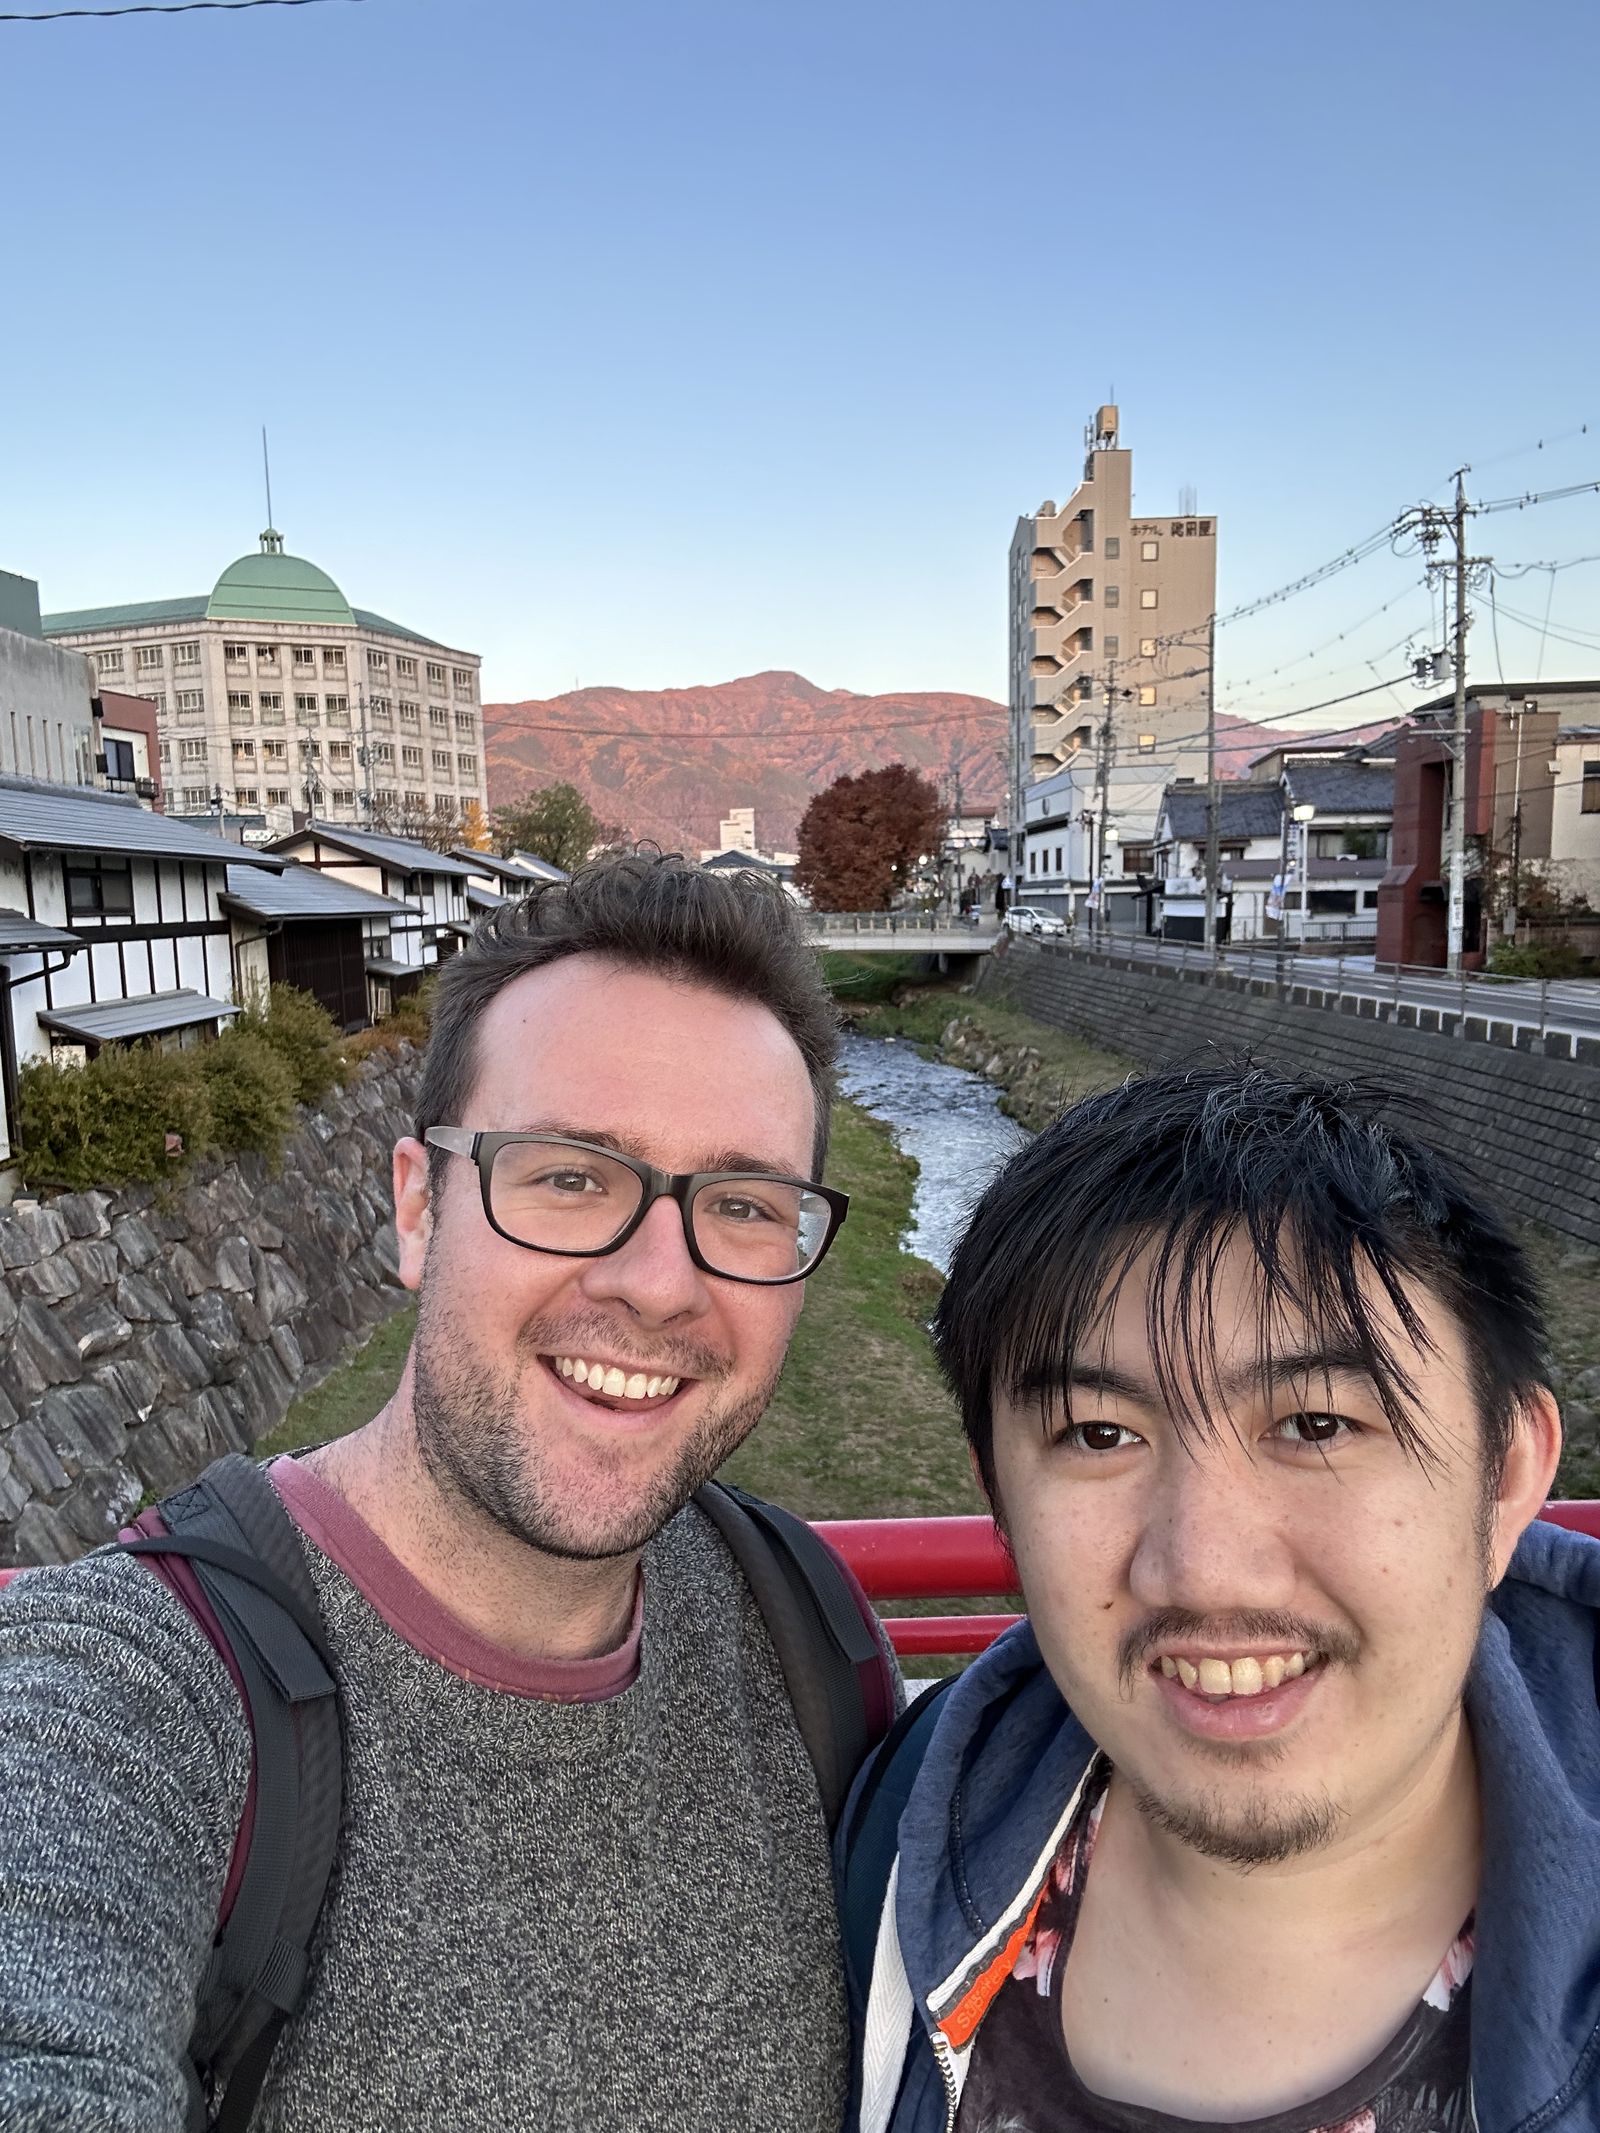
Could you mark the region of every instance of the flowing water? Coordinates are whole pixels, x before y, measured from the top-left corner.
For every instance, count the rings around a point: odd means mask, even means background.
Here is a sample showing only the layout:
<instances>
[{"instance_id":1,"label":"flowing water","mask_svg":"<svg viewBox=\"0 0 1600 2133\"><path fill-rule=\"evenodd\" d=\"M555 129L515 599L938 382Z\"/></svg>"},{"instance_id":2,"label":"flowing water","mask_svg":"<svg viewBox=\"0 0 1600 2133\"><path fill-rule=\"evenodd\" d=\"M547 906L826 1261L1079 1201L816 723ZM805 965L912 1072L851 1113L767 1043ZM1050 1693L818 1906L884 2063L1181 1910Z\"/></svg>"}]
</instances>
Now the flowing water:
<instances>
[{"instance_id":1,"label":"flowing water","mask_svg":"<svg viewBox=\"0 0 1600 2133\"><path fill-rule=\"evenodd\" d=\"M840 1071L843 1094L891 1127L896 1144L920 1165L906 1247L945 1271L972 1204L1003 1162L1027 1138L1022 1128L998 1111L999 1090L974 1074L922 1056L912 1042L891 1038L871 1038L847 1031L841 1046Z\"/></svg>"}]
</instances>

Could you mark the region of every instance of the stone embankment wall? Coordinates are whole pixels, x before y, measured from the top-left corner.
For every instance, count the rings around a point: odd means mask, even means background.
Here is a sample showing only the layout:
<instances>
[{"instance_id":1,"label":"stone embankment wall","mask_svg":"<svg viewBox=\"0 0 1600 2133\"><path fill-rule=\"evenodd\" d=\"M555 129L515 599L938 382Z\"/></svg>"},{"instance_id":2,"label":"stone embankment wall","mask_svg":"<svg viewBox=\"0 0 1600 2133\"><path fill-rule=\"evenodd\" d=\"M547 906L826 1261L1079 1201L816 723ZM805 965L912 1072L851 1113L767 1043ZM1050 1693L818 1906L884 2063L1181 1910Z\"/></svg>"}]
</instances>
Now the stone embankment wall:
<instances>
[{"instance_id":1,"label":"stone embankment wall","mask_svg":"<svg viewBox=\"0 0 1600 2133\"><path fill-rule=\"evenodd\" d=\"M977 988L1030 1016L1146 1065L1197 1064L1248 1055L1263 1064L1338 1076L1375 1076L1408 1090L1428 1104L1440 1143L1466 1163L1511 1212L1587 1244L1600 1246L1600 1069L1279 998L1173 969L1125 968L1072 949L1023 941L990 959Z\"/></svg>"},{"instance_id":2,"label":"stone embankment wall","mask_svg":"<svg viewBox=\"0 0 1600 2133\"><path fill-rule=\"evenodd\" d=\"M0 1567L68 1560L108 1538L145 1496L179 1487L225 1450L247 1450L280 1422L292 1400L405 1299L397 1282L390 1174L392 1144L409 1130L421 1055L407 1048L369 1058L350 1085L304 1116L276 1171L257 1155L206 1166L169 1194L141 1188L59 1195L0 1211Z\"/></svg>"}]
</instances>

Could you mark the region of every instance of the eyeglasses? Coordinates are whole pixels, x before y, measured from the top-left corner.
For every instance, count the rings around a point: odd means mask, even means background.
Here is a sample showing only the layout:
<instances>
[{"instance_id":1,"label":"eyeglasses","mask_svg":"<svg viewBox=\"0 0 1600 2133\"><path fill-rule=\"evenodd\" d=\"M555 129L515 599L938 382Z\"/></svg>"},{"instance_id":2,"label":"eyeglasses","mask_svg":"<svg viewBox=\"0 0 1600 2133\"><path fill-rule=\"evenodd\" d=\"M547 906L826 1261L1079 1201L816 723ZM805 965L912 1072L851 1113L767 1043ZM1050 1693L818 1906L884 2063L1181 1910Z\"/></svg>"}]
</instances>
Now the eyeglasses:
<instances>
[{"instance_id":1,"label":"eyeglasses","mask_svg":"<svg viewBox=\"0 0 1600 2133\"><path fill-rule=\"evenodd\" d=\"M471 1158L478 1168L484 1216L499 1236L530 1250L565 1256L602 1256L622 1248L657 1200L668 1196L678 1203L690 1258L703 1272L741 1282L775 1286L803 1279L816 1270L845 1218L849 1196L800 1178L747 1170L673 1174L617 1152L565 1137L435 1126L423 1136L428 1145Z\"/></svg>"}]
</instances>

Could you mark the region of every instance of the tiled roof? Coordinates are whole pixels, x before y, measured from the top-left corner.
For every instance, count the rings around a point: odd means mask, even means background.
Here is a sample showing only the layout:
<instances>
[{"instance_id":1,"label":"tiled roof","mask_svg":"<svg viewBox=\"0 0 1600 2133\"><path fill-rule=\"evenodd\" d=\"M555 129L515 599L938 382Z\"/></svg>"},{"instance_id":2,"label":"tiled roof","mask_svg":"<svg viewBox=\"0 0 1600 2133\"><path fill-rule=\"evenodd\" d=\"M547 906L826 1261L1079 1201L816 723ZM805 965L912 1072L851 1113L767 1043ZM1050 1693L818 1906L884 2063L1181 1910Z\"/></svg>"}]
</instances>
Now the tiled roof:
<instances>
[{"instance_id":1,"label":"tiled roof","mask_svg":"<svg viewBox=\"0 0 1600 2133\"><path fill-rule=\"evenodd\" d=\"M78 935L45 924L9 908L0 908L0 953L12 950L51 948L65 946L75 950L86 945Z\"/></svg>"},{"instance_id":2,"label":"tiled roof","mask_svg":"<svg viewBox=\"0 0 1600 2133\"><path fill-rule=\"evenodd\" d=\"M39 1011L37 1019L43 1025L66 1036L100 1043L136 1037L230 1017L239 1013L237 1007L187 988L117 1000Z\"/></svg>"},{"instance_id":3,"label":"tiled roof","mask_svg":"<svg viewBox=\"0 0 1600 2133\"><path fill-rule=\"evenodd\" d=\"M1281 790L1274 784L1224 783L1219 788L1219 833L1232 838L1273 837L1280 835L1282 815ZM1206 787L1168 787L1162 799L1172 837L1191 841L1208 835Z\"/></svg>"},{"instance_id":4,"label":"tiled roof","mask_svg":"<svg viewBox=\"0 0 1600 2133\"><path fill-rule=\"evenodd\" d=\"M407 873L423 872L469 879L474 869L450 855L437 853L420 843L311 819L305 827L275 841L271 849L288 855L287 848L313 838L355 857Z\"/></svg>"},{"instance_id":5,"label":"tiled roof","mask_svg":"<svg viewBox=\"0 0 1600 2133\"><path fill-rule=\"evenodd\" d=\"M230 866L223 903L245 915L266 921L278 920L386 917L398 914L410 915L412 907L359 886L337 874L290 861L277 876L240 866Z\"/></svg>"},{"instance_id":6,"label":"tiled roof","mask_svg":"<svg viewBox=\"0 0 1600 2133\"><path fill-rule=\"evenodd\" d=\"M18 778L0 777L0 842L25 850L86 851L240 864L277 871L283 862L268 854L238 846L212 833L157 815L124 796Z\"/></svg>"},{"instance_id":7,"label":"tiled roof","mask_svg":"<svg viewBox=\"0 0 1600 2133\"><path fill-rule=\"evenodd\" d=\"M211 596L204 593L172 599L131 603L48 614L41 617L41 626L46 637L103 632L149 625L205 621ZM448 649L438 641L368 610L352 607L357 628L399 638L438 650ZM242 621L257 619L270 622L272 617L237 617Z\"/></svg>"},{"instance_id":8,"label":"tiled roof","mask_svg":"<svg viewBox=\"0 0 1600 2133\"><path fill-rule=\"evenodd\" d=\"M1350 762L1296 762L1291 756L1285 764L1285 777L1293 804L1312 803L1321 814L1392 814L1394 797L1394 771L1392 765L1372 765Z\"/></svg>"}]
</instances>

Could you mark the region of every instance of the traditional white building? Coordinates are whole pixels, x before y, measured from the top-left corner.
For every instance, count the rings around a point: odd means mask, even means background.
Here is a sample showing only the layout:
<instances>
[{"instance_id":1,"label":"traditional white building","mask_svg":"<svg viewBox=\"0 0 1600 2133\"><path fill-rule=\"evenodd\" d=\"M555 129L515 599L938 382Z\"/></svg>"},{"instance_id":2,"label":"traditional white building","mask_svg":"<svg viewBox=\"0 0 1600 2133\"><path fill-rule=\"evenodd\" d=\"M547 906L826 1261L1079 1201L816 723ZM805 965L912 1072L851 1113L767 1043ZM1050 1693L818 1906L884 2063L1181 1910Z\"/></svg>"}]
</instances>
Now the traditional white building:
<instances>
[{"instance_id":1,"label":"traditional white building","mask_svg":"<svg viewBox=\"0 0 1600 2133\"><path fill-rule=\"evenodd\" d=\"M272 845L272 852L402 907L389 921L387 952L369 954L366 966L373 1019L389 1011L396 997L415 990L427 970L456 952L473 928L474 916L466 895L474 872L467 862L411 841L355 830L316 819Z\"/></svg>"},{"instance_id":2,"label":"traditional white building","mask_svg":"<svg viewBox=\"0 0 1600 2133\"><path fill-rule=\"evenodd\" d=\"M7 1011L0 1015L0 1163L10 1158L19 1068L33 1059L86 1058L108 1043L149 1038L168 1046L197 1042L237 1012L229 920L221 904L231 863L277 872L282 862L265 854L246 854L217 837L153 813L130 797L0 776L0 971Z\"/></svg>"}]
</instances>

